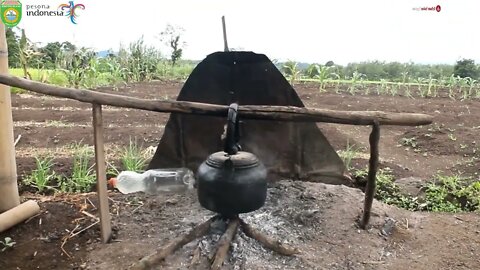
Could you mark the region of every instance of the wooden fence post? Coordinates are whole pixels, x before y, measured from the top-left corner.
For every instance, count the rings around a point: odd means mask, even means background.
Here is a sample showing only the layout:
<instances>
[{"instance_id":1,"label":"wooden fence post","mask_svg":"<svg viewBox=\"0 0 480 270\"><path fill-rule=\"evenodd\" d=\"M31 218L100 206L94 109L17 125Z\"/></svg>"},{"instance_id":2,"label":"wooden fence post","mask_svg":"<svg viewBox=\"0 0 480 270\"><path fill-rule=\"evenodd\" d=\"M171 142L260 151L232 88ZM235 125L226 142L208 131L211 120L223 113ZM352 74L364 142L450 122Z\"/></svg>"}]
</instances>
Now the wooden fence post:
<instances>
[{"instance_id":1,"label":"wooden fence post","mask_svg":"<svg viewBox=\"0 0 480 270\"><path fill-rule=\"evenodd\" d=\"M380 126L378 121L374 121L369 139L370 149L370 154L368 174L367 183L365 193L364 209L362 218L360 224L361 229L365 229L369 222L371 214L371 210L376 188L376 176L378 168L379 158L379 148L380 130Z\"/></svg>"},{"instance_id":2,"label":"wooden fence post","mask_svg":"<svg viewBox=\"0 0 480 270\"><path fill-rule=\"evenodd\" d=\"M17 176L14 141L12 112L11 105L11 100L10 87L6 85L0 85L0 213L10 209L20 204L17 182ZM0 74L4 75L8 75L8 50L6 40L5 25L0 22Z\"/></svg>"},{"instance_id":3,"label":"wooden fence post","mask_svg":"<svg viewBox=\"0 0 480 270\"><path fill-rule=\"evenodd\" d=\"M94 133L95 155L96 168L97 184L97 191L99 203L100 222L101 230L102 242L106 243L110 241L112 231L111 230L111 219L109 209L108 197L107 190L106 169L106 165L104 149L103 127L102 110L102 104L92 104L93 108L93 123Z\"/></svg>"}]
</instances>

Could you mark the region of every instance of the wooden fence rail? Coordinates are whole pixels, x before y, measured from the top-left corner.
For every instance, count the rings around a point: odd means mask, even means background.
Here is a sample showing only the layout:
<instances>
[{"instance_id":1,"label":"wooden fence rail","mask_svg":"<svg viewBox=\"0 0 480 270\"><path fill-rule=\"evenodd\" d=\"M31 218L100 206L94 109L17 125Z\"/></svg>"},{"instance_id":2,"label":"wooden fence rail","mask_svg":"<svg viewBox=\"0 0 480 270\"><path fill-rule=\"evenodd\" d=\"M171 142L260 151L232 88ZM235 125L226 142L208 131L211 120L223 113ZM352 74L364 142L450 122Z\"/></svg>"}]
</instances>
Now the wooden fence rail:
<instances>
[{"instance_id":1,"label":"wooden fence rail","mask_svg":"<svg viewBox=\"0 0 480 270\"><path fill-rule=\"evenodd\" d=\"M72 99L83 102L160 112L173 113L193 114L226 117L228 109L227 105L210 104L193 102L181 101L150 100L105 93L82 89L74 89L54 86L24 79L8 75L0 75L0 83L28 90L34 92L52 96ZM413 126L432 124L433 117L429 115L413 113L393 113L378 111L343 111L286 106L266 106L240 105L239 110L239 116L245 119L251 119L305 122L324 122L354 125L373 125L374 121L378 121L379 125L390 125Z\"/></svg>"},{"instance_id":2,"label":"wooden fence rail","mask_svg":"<svg viewBox=\"0 0 480 270\"><path fill-rule=\"evenodd\" d=\"M184 101L170 101L150 100L92 91L90 90L65 88L32 81L9 75L0 74L0 84L12 86L47 95L75 100L92 104L97 178L97 188L100 206L99 210L102 239L105 244L111 237L111 226L108 202L107 185L105 177L105 163L103 143L102 105L131 108L159 112L172 113L195 114L222 117L226 117L228 109L227 105L210 104ZM361 227L365 228L369 220L375 187L375 176L378 165L378 149L380 125L390 125L413 126L432 124L433 116L424 114L408 113L394 113L378 111L343 111L305 108L286 106L264 106L242 105L239 109L239 115L244 119L270 120L283 121L322 122L356 125L373 125L370 141L371 153L370 157L369 180L365 194L365 204L362 218L360 222Z\"/></svg>"}]
</instances>

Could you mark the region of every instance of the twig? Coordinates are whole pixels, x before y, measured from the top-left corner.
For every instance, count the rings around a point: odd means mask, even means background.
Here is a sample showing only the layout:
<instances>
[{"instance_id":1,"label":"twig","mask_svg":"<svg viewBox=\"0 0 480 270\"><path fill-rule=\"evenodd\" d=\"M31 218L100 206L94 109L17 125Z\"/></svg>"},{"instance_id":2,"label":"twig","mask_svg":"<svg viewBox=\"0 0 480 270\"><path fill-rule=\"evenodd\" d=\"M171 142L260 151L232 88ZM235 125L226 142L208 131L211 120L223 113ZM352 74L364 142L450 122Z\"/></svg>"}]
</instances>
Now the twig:
<instances>
[{"instance_id":1,"label":"twig","mask_svg":"<svg viewBox=\"0 0 480 270\"><path fill-rule=\"evenodd\" d=\"M97 208L91 201L87 196L86 200L91 204L95 211Z\"/></svg>"},{"instance_id":2,"label":"twig","mask_svg":"<svg viewBox=\"0 0 480 270\"><path fill-rule=\"evenodd\" d=\"M227 229L220 239L218 244L218 248L213 262L211 266L211 270L219 270L223 264L227 255L231 242L233 238L237 231L237 229L239 225L239 219L240 218L236 217L232 219L230 219Z\"/></svg>"},{"instance_id":3,"label":"twig","mask_svg":"<svg viewBox=\"0 0 480 270\"><path fill-rule=\"evenodd\" d=\"M94 226L100 222L100 220L97 220L97 221L88 226L81 230L73 234L70 238L74 238L73 237L78 235L83 232Z\"/></svg>"},{"instance_id":4,"label":"twig","mask_svg":"<svg viewBox=\"0 0 480 270\"><path fill-rule=\"evenodd\" d=\"M145 205L142 203L140 203L140 205L136 207L136 208L132 210L132 213L134 213L139 209Z\"/></svg>"},{"instance_id":5,"label":"twig","mask_svg":"<svg viewBox=\"0 0 480 270\"><path fill-rule=\"evenodd\" d=\"M61 245L61 249L63 253L65 253L71 260L72 256L64 249L64 246L67 242L72 236L73 232L78 228L81 226L77 224L75 228L71 231L70 230L69 235L64 237Z\"/></svg>"},{"instance_id":6,"label":"twig","mask_svg":"<svg viewBox=\"0 0 480 270\"><path fill-rule=\"evenodd\" d=\"M25 224L29 222L34 218L39 216L43 213L38 213L40 214L37 214L27 219L24 223Z\"/></svg>"},{"instance_id":7,"label":"twig","mask_svg":"<svg viewBox=\"0 0 480 270\"><path fill-rule=\"evenodd\" d=\"M17 138L14 142L14 145L15 147L21 138L22 136L20 133L20 136L19 134Z\"/></svg>"},{"instance_id":8,"label":"twig","mask_svg":"<svg viewBox=\"0 0 480 270\"><path fill-rule=\"evenodd\" d=\"M98 221L100 219L94 215L89 213L85 211L81 211L81 213L93 219Z\"/></svg>"},{"instance_id":9,"label":"twig","mask_svg":"<svg viewBox=\"0 0 480 270\"><path fill-rule=\"evenodd\" d=\"M69 235L64 237L62 242L61 247L62 252L66 254L69 258L73 258L72 257L64 248L64 245L72 238L89 229L99 223L100 221L99 219L92 215L93 217L97 219L97 221L96 221L90 225L76 232L75 232L79 227L80 229L80 225L77 224L75 228L71 231L70 230ZM83 211L81 212L87 215L90 213L88 213Z\"/></svg>"},{"instance_id":10,"label":"twig","mask_svg":"<svg viewBox=\"0 0 480 270\"><path fill-rule=\"evenodd\" d=\"M133 270L142 270L153 269L157 265L163 261L166 257L174 252L186 244L204 235L208 232L213 221L217 220L219 216L214 216L191 229L189 233L185 235L177 237L171 241L166 245L159 249L154 253L143 258L129 269Z\"/></svg>"},{"instance_id":11,"label":"twig","mask_svg":"<svg viewBox=\"0 0 480 270\"><path fill-rule=\"evenodd\" d=\"M241 219L240 220L241 225L244 232L247 236L256 240L262 244L263 246L276 252L283 255L290 256L300 253L298 249L289 246L271 238L265 235L259 231L255 229L246 223Z\"/></svg>"}]
</instances>

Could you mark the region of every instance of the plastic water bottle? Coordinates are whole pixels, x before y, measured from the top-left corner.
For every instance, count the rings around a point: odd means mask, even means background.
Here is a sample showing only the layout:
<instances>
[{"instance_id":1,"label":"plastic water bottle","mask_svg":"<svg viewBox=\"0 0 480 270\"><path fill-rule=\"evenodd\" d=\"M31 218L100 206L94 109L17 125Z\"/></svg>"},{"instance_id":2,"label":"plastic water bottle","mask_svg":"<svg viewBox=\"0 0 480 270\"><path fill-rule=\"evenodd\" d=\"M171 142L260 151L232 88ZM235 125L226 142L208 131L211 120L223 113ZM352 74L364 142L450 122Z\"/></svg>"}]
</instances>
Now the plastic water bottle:
<instances>
[{"instance_id":1,"label":"plastic water bottle","mask_svg":"<svg viewBox=\"0 0 480 270\"><path fill-rule=\"evenodd\" d=\"M122 171L116 178L112 178L108 181L110 185L118 189L122 194L128 194L138 192L144 192L147 194L158 194L162 192L178 192L193 188L195 180L193 172L187 168L174 168L170 169L153 169L146 171L143 173L138 173L131 171Z\"/></svg>"}]
</instances>

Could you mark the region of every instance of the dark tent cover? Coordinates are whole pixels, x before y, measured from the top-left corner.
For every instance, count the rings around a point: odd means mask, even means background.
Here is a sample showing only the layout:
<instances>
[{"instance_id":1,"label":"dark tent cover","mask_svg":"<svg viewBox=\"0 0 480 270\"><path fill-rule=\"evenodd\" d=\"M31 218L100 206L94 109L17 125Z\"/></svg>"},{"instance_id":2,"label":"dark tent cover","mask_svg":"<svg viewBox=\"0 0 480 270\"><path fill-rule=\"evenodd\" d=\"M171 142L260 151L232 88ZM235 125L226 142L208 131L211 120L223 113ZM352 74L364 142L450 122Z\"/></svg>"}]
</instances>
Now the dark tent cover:
<instances>
[{"instance_id":1,"label":"dark tent cover","mask_svg":"<svg viewBox=\"0 0 480 270\"><path fill-rule=\"evenodd\" d=\"M275 105L305 107L293 88L266 55L249 52L237 51L235 52L217 52L209 55L196 66L180 91L177 100L227 105L235 102L241 105ZM282 122L261 120L247 120L240 117L240 144L243 150L253 153L267 166L270 181L288 178L335 184L349 184L348 177L345 177L345 165L315 123ZM200 164L212 153L223 150L222 136L227 118L172 113L170 117L156 152L149 165L149 169L156 168L188 167L195 172Z\"/></svg>"}]
</instances>

